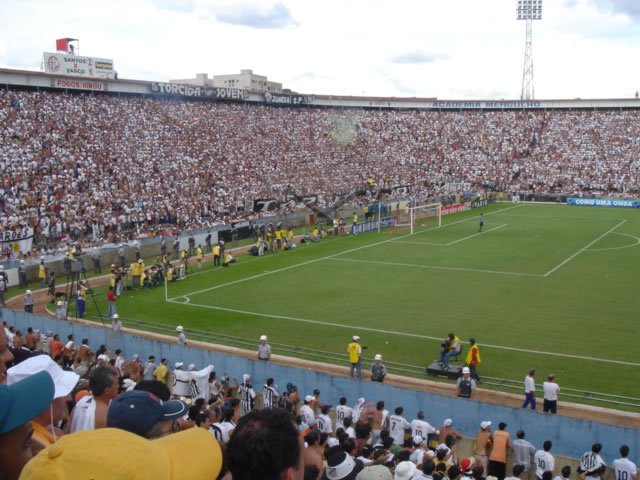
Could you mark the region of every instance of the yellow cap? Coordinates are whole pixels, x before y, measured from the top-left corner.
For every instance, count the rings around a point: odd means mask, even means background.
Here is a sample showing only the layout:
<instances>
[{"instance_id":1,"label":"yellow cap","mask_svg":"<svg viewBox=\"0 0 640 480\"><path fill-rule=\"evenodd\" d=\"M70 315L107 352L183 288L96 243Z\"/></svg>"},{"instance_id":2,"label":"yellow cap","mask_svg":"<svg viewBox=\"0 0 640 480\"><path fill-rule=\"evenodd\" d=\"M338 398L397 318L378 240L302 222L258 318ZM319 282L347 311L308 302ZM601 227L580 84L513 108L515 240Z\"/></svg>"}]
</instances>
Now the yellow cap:
<instances>
[{"instance_id":1,"label":"yellow cap","mask_svg":"<svg viewBox=\"0 0 640 480\"><path fill-rule=\"evenodd\" d=\"M210 480L216 478L222 468L222 453L218 443L210 432L200 428L193 428L155 440L149 440L126 431L112 428L105 428L96 430L79 432L63 436L54 444L40 452L24 467L20 480L61 480L65 479L84 480L128 480L139 479L172 480L187 478L191 480Z\"/></svg>"}]
</instances>

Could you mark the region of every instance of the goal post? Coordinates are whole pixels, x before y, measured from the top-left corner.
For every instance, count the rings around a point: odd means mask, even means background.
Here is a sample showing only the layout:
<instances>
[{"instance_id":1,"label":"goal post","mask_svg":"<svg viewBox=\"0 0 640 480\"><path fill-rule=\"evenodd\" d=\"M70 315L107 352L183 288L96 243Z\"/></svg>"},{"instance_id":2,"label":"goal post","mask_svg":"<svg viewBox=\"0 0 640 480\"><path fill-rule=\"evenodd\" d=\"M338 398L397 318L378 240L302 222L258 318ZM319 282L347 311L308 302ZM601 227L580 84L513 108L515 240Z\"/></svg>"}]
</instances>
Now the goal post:
<instances>
[{"instance_id":1,"label":"goal post","mask_svg":"<svg viewBox=\"0 0 640 480\"><path fill-rule=\"evenodd\" d=\"M409 218L410 233L413 234L416 226L431 227L441 227L442 215L441 203L434 203L408 208Z\"/></svg>"}]
</instances>

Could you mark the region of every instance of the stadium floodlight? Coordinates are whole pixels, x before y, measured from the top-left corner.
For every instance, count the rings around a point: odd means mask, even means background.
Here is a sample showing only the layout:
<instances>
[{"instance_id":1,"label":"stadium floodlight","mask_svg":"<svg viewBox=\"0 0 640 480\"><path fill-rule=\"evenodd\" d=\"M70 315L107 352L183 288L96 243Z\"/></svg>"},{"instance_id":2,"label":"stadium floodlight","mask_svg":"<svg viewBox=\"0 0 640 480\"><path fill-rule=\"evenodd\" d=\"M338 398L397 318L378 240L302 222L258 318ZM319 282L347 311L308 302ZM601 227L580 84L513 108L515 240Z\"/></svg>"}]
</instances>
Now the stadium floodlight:
<instances>
[{"instance_id":1,"label":"stadium floodlight","mask_svg":"<svg viewBox=\"0 0 640 480\"><path fill-rule=\"evenodd\" d=\"M517 0L517 20L522 20L526 21L526 36L524 62L522 82L521 99L524 100L534 99L533 72L532 41L532 20L542 20L542 0Z\"/></svg>"}]
</instances>

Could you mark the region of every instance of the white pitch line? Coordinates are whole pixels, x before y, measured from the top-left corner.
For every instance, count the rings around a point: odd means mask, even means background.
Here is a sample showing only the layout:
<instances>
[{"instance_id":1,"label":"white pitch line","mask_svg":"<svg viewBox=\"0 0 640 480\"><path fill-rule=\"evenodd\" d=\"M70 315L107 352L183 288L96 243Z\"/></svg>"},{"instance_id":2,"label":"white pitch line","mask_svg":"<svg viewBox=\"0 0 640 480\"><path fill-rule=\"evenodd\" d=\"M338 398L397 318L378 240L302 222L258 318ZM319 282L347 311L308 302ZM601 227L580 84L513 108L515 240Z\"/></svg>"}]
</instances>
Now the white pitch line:
<instances>
[{"instance_id":1,"label":"white pitch line","mask_svg":"<svg viewBox=\"0 0 640 480\"><path fill-rule=\"evenodd\" d=\"M222 288L236 284L241 283L295 268L307 265L346 254L388 243L393 242L394 239L388 239L386 240L366 245L327 256L318 258L279 269L266 272L256 275L240 279L193 292L189 292L189 295L193 295L207 292ZM495 214L515 208L517 208L522 205L511 207L493 212L486 213L488 215ZM469 219L464 219L459 221L444 225L446 226L461 223L469 221ZM407 234L397 238L406 238L412 236L412 234ZM418 233L423 233L428 230L417 232ZM168 302L173 299L167 299Z\"/></svg>"},{"instance_id":2,"label":"white pitch line","mask_svg":"<svg viewBox=\"0 0 640 480\"><path fill-rule=\"evenodd\" d=\"M278 319L304 323L348 329L351 331L366 331L376 333L429 340L442 341L442 338L416 334L351 325L341 324L309 319L279 315L275 315L262 313L215 306L190 303L186 305L208 309L248 315ZM631 366L640 366L640 363L629 362L568 354L525 349L505 346L486 344L482 344L483 348L488 348L543 355L548 355L566 358L616 364ZM180 302L169 300L169 302L181 305L186 304Z\"/></svg>"},{"instance_id":3,"label":"white pitch line","mask_svg":"<svg viewBox=\"0 0 640 480\"><path fill-rule=\"evenodd\" d=\"M374 243L341 252L328 256L314 259L304 262L292 265L278 269L265 272L259 274L218 285L205 289L192 292L189 292L189 295L193 295L207 292L251 280L296 268L332 258L336 256L354 252L364 249L390 242L391 238L383 241ZM411 236L409 234L404 236Z\"/></svg>"},{"instance_id":4,"label":"white pitch line","mask_svg":"<svg viewBox=\"0 0 640 480\"><path fill-rule=\"evenodd\" d=\"M484 273L519 276L542 277L544 276L540 274L523 273L519 272L497 271L481 269L477 269L458 267L451 267L415 264L392 262L369 260L365 260L342 258L330 258L330 260L349 262L366 263L386 265L394 266L441 270L460 271L479 273Z\"/></svg>"},{"instance_id":5,"label":"white pitch line","mask_svg":"<svg viewBox=\"0 0 640 480\"><path fill-rule=\"evenodd\" d=\"M508 226L508 224L503 224L488 230L481 232L456 240L446 243L436 243L422 242L418 242L399 240L393 240L392 243L405 244L419 245L436 246L449 246L471 238L473 238L479 235Z\"/></svg>"},{"instance_id":6,"label":"white pitch line","mask_svg":"<svg viewBox=\"0 0 640 480\"><path fill-rule=\"evenodd\" d=\"M629 248L631 248L640 244L640 238L630 234L621 233L617 232L613 232L614 234L633 238L637 241L635 243L618 247L600 248L587 249L586 251L596 252L599 251L606 251L619 250Z\"/></svg>"},{"instance_id":7,"label":"white pitch line","mask_svg":"<svg viewBox=\"0 0 640 480\"><path fill-rule=\"evenodd\" d=\"M479 235L480 235L508 226L508 224L502 224L491 229L468 236L448 243L445 245L448 246L453 245L462 241L473 238Z\"/></svg>"},{"instance_id":8,"label":"white pitch line","mask_svg":"<svg viewBox=\"0 0 640 480\"><path fill-rule=\"evenodd\" d=\"M595 239L585 246L566 259L548 272L543 275L546 277L553 273L584 251L607 235L615 230L622 225L628 221L625 219L609 230Z\"/></svg>"},{"instance_id":9,"label":"white pitch line","mask_svg":"<svg viewBox=\"0 0 640 480\"><path fill-rule=\"evenodd\" d=\"M409 241L399 240L393 240L392 243L402 244L417 245L438 246L446 246L449 244L441 243L420 242Z\"/></svg>"}]
</instances>

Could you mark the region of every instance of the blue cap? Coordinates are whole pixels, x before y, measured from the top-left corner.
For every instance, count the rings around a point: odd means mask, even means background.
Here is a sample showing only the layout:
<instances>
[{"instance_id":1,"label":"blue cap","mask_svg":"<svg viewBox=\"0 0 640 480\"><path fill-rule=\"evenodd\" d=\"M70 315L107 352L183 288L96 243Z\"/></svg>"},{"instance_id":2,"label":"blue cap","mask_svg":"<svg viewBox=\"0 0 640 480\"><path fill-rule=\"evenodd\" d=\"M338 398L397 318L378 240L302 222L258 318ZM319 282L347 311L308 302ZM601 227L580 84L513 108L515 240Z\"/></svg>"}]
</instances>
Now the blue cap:
<instances>
[{"instance_id":1,"label":"blue cap","mask_svg":"<svg viewBox=\"0 0 640 480\"><path fill-rule=\"evenodd\" d=\"M46 410L51 404L54 398L54 393L55 389L52 377L46 371L42 371L9 386L5 385L0 385L0 436L5 434L26 423Z\"/></svg>"},{"instance_id":2,"label":"blue cap","mask_svg":"<svg viewBox=\"0 0 640 480\"><path fill-rule=\"evenodd\" d=\"M163 401L151 393L145 391L132 390L123 393L111 401L107 415L107 427L121 429L145 437L158 422L165 420L172 420L184 416L188 411L186 403L178 400Z\"/></svg>"}]
</instances>

